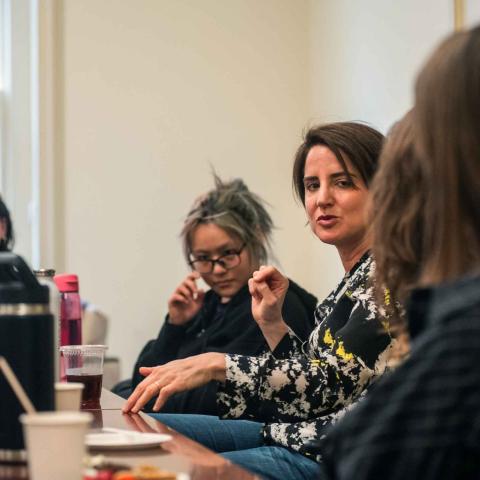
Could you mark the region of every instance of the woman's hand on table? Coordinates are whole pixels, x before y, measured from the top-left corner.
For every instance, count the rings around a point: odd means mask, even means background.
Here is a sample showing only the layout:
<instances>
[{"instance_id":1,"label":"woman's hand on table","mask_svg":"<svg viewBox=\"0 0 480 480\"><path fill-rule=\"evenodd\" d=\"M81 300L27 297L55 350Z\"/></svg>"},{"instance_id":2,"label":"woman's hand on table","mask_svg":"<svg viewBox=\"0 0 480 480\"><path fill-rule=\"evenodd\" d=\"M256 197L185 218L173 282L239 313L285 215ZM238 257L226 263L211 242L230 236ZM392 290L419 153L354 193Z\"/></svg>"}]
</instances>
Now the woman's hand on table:
<instances>
[{"instance_id":1,"label":"woman's hand on table","mask_svg":"<svg viewBox=\"0 0 480 480\"><path fill-rule=\"evenodd\" d=\"M276 347L285 334L288 332L288 328L282 317L282 309L285 297L288 290L289 283L288 279L275 268L271 266L262 266L259 270L254 272L251 279L248 282L249 290L252 297L252 314L259 326L267 342L272 350Z\"/></svg>"},{"instance_id":2,"label":"woman's hand on table","mask_svg":"<svg viewBox=\"0 0 480 480\"><path fill-rule=\"evenodd\" d=\"M203 304L205 292L197 287L196 281L201 275L197 272L191 272L175 290L168 301L168 312L169 316L168 320L171 324L178 325L183 325L192 319L199 311Z\"/></svg>"},{"instance_id":3,"label":"woman's hand on table","mask_svg":"<svg viewBox=\"0 0 480 480\"><path fill-rule=\"evenodd\" d=\"M202 386L213 380L224 382L226 373L225 353L210 352L170 362L164 365L153 367L141 367L140 372L145 378L136 388L130 396L122 410L124 413L131 412L136 413L143 408L146 403L157 394L158 396L153 407L153 411L159 411L171 395Z\"/></svg>"}]
</instances>

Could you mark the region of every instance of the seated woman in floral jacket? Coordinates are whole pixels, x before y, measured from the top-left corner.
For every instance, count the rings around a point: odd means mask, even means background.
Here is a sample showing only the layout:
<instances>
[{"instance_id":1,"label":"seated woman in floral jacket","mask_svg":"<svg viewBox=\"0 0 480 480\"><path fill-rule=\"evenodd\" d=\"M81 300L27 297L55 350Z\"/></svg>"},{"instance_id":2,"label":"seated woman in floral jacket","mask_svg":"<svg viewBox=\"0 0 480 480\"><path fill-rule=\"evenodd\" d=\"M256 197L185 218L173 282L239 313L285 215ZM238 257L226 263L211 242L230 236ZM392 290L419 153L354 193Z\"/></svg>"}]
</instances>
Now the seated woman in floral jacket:
<instances>
[{"instance_id":1,"label":"seated woman in floral jacket","mask_svg":"<svg viewBox=\"0 0 480 480\"><path fill-rule=\"evenodd\" d=\"M339 285L317 308L315 313L317 325L306 344L302 345L283 320L281 310L289 281L273 267L260 268L249 281L253 314L269 345L271 353L258 357L210 353L152 368L141 369L146 379L135 389L123 410L137 412L151 398L158 395L153 410L159 410L171 395L203 384L213 379L219 382L218 400L222 418L235 420L220 420L214 417L157 414L160 421L204 444L234 462L269 479L311 479L320 476L319 459L311 444L327 427L359 398L369 385L384 373L393 341L375 306L370 278L373 266L369 251L371 241L368 228L366 212L369 198L369 184L375 171L383 137L379 132L363 124L347 122L320 126L311 129L297 152L293 174L296 191L304 206L313 232L323 242L336 246L346 273ZM278 359L273 352L279 347L296 352L289 359Z\"/></svg>"}]
</instances>

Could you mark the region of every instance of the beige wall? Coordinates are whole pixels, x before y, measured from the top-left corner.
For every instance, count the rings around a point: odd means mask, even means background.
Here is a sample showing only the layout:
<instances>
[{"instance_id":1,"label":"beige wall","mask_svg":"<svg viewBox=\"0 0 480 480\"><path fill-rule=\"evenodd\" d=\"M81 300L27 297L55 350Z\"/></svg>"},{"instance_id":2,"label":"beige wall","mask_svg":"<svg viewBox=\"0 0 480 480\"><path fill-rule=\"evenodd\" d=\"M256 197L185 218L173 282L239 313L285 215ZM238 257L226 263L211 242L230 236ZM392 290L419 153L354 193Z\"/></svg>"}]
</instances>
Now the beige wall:
<instances>
[{"instance_id":1,"label":"beige wall","mask_svg":"<svg viewBox=\"0 0 480 480\"><path fill-rule=\"evenodd\" d=\"M63 30L64 204L65 270L79 273L83 297L101 306L111 317L110 342L111 354L122 354L126 374L144 341L156 335L166 311L167 298L186 273L178 239L181 222L194 197L212 186L211 165L225 178L242 177L252 189L273 205L271 211L278 228L275 235L276 250L285 270L295 278L308 279L309 271L302 239L309 235L304 226L303 211L293 203L290 182L291 158L309 113L308 38L308 3L288 0L239 1L205 0L170 1L68 0L63 2Z\"/></svg>"},{"instance_id":2,"label":"beige wall","mask_svg":"<svg viewBox=\"0 0 480 480\"><path fill-rule=\"evenodd\" d=\"M368 0L359 2L355 0L311 0L312 11L311 22L311 43L313 76L316 80L316 87L313 91L312 103L316 120L333 121L341 119L357 119L367 121L384 131L413 104L413 85L416 73L430 52L443 36L453 31L453 0Z\"/></svg>"},{"instance_id":3,"label":"beige wall","mask_svg":"<svg viewBox=\"0 0 480 480\"><path fill-rule=\"evenodd\" d=\"M354 120L366 121L386 134L389 127L413 105L413 84L416 73L430 51L443 36L451 32L453 27L453 0L310 0L310 65L313 84L311 102L311 122ZM331 254L330 247L317 243L312 251L311 269L321 280L324 275L328 277L335 271L339 277L342 273L337 257ZM320 282L321 293L326 294L326 282Z\"/></svg>"},{"instance_id":4,"label":"beige wall","mask_svg":"<svg viewBox=\"0 0 480 480\"><path fill-rule=\"evenodd\" d=\"M305 126L320 120L359 119L368 121L384 130L411 105L412 76L428 49L452 25L449 0L396 1L320 0L59 0L56 5L58 31L56 93L58 170L64 175L57 204L57 235L60 239L56 267L80 274L82 296L102 307L112 320L109 342L112 355L121 355L126 375L143 342L156 334L162 322L168 296L186 272L177 237L183 217L195 196L211 186L210 165L224 178L241 177L272 206L271 213L278 227L275 236L276 251L283 270L319 296L325 295L342 274L333 247L322 246L306 229L304 212L293 200L290 181L291 159Z\"/></svg>"}]
</instances>

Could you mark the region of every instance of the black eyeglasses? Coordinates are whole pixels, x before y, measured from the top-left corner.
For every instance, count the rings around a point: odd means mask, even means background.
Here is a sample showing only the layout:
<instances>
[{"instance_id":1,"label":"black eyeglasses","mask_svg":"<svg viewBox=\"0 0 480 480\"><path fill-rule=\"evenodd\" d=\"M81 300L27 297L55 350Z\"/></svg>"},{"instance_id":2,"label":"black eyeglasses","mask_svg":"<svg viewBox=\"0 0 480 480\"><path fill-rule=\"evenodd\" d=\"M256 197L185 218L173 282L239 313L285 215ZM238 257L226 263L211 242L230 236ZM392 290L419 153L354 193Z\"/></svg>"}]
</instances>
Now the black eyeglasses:
<instances>
[{"instance_id":1,"label":"black eyeglasses","mask_svg":"<svg viewBox=\"0 0 480 480\"><path fill-rule=\"evenodd\" d=\"M215 259L205 258L198 258L190 260L189 264L193 270L203 274L210 273L214 270L215 264L217 263L223 268L227 270L233 269L241 263L240 255L247 243L245 243L237 250L231 249L222 255Z\"/></svg>"}]
</instances>

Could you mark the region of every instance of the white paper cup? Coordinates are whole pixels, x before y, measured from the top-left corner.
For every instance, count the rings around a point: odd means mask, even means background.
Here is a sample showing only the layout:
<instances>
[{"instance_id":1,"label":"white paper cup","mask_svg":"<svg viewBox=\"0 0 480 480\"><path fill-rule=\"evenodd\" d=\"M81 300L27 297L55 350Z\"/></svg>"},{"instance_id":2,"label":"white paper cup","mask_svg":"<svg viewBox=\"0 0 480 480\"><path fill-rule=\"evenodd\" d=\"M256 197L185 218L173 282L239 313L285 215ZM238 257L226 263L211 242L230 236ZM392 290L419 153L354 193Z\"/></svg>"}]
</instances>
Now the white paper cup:
<instances>
[{"instance_id":1,"label":"white paper cup","mask_svg":"<svg viewBox=\"0 0 480 480\"><path fill-rule=\"evenodd\" d=\"M81 397L84 386L82 383L74 382L69 383L63 382L55 382L55 401L56 411L79 411L80 409Z\"/></svg>"},{"instance_id":2,"label":"white paper cup","mask_svg":"<svg viewBox=\"0 0 480 480\"><path fill-rule=\"evenodd\" d=\"M22 414L20 418L23 428L27 452L29 476L30 480L82 480L83 460L85 454L85 437L92 419L91 413L83 412L40 412L33 414Z\"/></svg>"}]
</instances>

